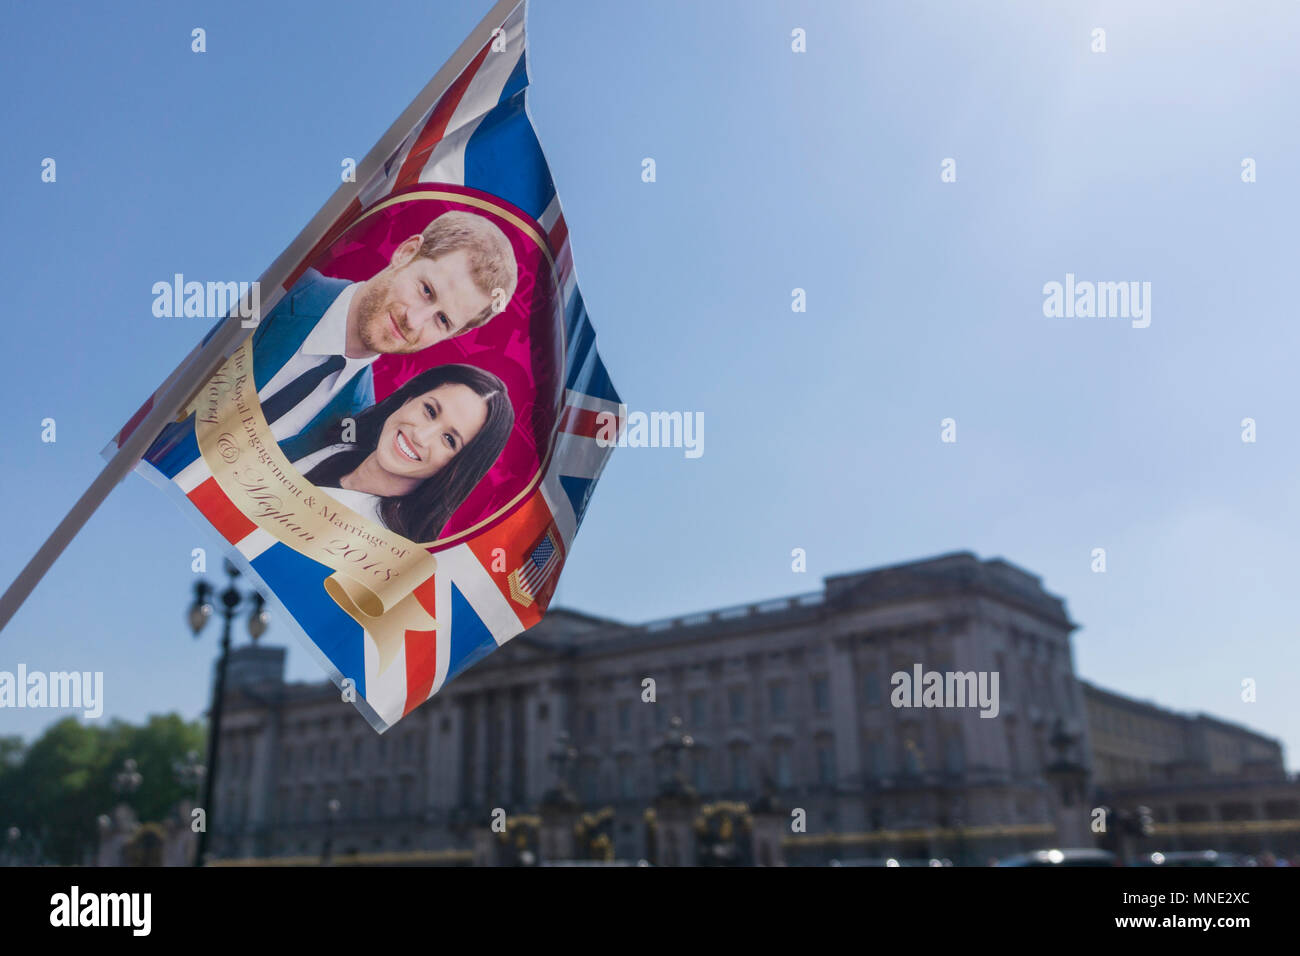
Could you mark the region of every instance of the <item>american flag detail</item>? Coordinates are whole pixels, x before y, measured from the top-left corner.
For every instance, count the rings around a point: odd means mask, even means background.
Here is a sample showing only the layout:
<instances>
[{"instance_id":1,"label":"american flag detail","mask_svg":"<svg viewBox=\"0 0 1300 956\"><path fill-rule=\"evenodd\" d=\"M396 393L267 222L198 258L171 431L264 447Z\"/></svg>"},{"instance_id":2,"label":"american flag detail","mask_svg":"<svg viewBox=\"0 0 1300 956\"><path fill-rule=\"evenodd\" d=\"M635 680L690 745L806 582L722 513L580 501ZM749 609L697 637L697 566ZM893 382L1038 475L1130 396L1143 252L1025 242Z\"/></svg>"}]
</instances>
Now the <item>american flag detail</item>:
<instances>
[{"instance_id":1,"label":"american flag detail","mask_svg":"<svg viewBox=\"0 0 1300 956\"><path fill-rule=\"evenodd\" d=\"M465 542L437 553L438 572L413 592L437 623L436 632L406 631L405 647L382 672L373 642L322 590L330 569L287 547L235 509L197 453L182 467L163 466L152 448L137 468L145 477L191 504L232 545L231 558L255 579L336 684L349 679L356 691L356 706L377 731L383 732L470 666L542 618L596 483L613 448L596 444L599 414L618 414L621 401L598 354L594 332L576 281L568 229L545 159L524 104L528 82L525 27L526 5L522 2L504 20L497 41L490 41L412 130L285 285L287 289L361 211L396 190L427 181L463 185L498 196L530 215L541 227L555 261L565 317L565 401L551 458L539 486L510 517ZM144 416L139 411L115 439L119 445ZM514 573L501 569L500 550Z\"/></svg>"},{"instance_id":2,"label":"american flag detail","mask_svg":"<svg viewBox=\"0 0 1300 956\"><path fill-rule=\"evenodd\" d=\"M547 581L560 564L560 551L551 526L547 528L546 533L529 554L523 566L510 574L510 596L520 604L526 607L533 603L535 595Z\"/></svg>"}]
</instances>

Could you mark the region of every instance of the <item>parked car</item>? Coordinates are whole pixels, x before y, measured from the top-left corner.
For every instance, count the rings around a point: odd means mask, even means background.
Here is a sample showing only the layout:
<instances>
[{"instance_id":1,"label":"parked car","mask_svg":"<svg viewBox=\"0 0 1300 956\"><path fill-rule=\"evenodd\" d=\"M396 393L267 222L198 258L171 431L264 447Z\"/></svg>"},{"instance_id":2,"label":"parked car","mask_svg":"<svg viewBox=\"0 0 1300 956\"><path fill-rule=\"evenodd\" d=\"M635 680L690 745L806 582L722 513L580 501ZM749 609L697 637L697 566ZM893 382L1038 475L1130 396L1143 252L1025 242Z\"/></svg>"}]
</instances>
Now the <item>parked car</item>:
<instances>
[{"instance_id":1,"label":"parked car","mask_svg":"<svg viewBox=\"0 0 1300 956\"><path fill-rule=\"evenodd\" d=\"M838 867L844 866L851 867L952 867L952 861L946 858L917 859L909 858L850 858L841 860L835 859L831 860L828 865Z\"/></svg>"},{"instance_id":2,"label":"parked car","mask_svg":"<svg viewBox=\"0 0 1300 956\"><path fill-rule=\"evenodd\" d=\"M1077 849L1060 849L1040 850L1008 857L994 864L1000 867L1103 867L1121 865L1115 853L1101 849L1079 848Z\"/></svg>"},{"instance_id":3,"label":"parked car","mask_svg":"<svg viewBox=\"0 0 1300 956\"><path fill-rule=\"evenodd\" d=\"M1184 851L1154 852L1139 858L1136 865L1143 866L1184 867L1230 867L1247 865L1237 854L1222 853L1212 850L1204 851Z\"/></svg>"}]
</instances>

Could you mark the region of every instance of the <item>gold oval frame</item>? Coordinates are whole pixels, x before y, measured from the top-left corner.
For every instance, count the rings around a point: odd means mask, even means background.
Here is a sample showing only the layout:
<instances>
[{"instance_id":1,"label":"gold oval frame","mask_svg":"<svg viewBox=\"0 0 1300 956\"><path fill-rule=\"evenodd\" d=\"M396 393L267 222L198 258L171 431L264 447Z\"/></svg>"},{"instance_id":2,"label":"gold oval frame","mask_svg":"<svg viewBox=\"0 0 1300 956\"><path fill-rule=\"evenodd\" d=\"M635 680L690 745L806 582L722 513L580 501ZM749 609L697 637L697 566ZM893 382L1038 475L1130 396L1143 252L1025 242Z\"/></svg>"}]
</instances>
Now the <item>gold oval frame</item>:
<instances>
[{"instance_id":1,"label":"gold oval frame","mask_svg":"<svg viewBox=\"0 0 1300 956\"><path fill-rule=\"evenodd\" d=\"M415 200L443 200L488 211L505 220L534 241L544 256L549 268L557 301L563 294L553 255L537 222L523 219L517 214L482 198L436 189L422 189L382 200L363 212L343 229L335 240L322 252L327 252L352 229L377 213L392 206ZM550 434L544 454L540 457L538 469L523 490L494 513L471 527L448 537L425 543L411 542L414 546L427 551L434 548L441 550L469 539L474 533L506 516L536 490L547 468L552 454L565 401L565 370L562 363L567 354L567 337L565 328L563 303L560 302L559 334L561 343L560 394L555 410L555 427Z\"/></svg>"}]
</instances>

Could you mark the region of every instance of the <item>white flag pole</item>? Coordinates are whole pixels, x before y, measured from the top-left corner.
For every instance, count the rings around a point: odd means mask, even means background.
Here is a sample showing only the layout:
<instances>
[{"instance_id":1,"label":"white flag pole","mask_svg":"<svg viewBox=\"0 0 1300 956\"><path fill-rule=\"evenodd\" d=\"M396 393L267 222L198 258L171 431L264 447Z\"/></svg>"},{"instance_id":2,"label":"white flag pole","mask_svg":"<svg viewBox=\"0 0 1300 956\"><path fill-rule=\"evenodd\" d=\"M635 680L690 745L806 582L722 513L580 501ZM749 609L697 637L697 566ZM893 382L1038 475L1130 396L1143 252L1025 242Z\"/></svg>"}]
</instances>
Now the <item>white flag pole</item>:
<instances>
[{"instance_id":1,"label":"white flag pole","mask_svg":"<svg viewBox=\"0 0 1300 956\"><path fill-rule=\"evenodd\" d=\"M117 484L128 475L164 426L176 418L197 390L214 374L247 334L238 311L246 314L250 303L243 301L236 313L230 314L207 342L196 347L166 379L153 406L0 599L0 629L4 628L60 554ZM499 0L358 165L355 182L343 182L328 201L259 279L260 287L273 290L264 307L269 310L283 296L283 283L317 244L423 116L469 64L514 9L527 0Z\"/></svg>"}]
</instances>

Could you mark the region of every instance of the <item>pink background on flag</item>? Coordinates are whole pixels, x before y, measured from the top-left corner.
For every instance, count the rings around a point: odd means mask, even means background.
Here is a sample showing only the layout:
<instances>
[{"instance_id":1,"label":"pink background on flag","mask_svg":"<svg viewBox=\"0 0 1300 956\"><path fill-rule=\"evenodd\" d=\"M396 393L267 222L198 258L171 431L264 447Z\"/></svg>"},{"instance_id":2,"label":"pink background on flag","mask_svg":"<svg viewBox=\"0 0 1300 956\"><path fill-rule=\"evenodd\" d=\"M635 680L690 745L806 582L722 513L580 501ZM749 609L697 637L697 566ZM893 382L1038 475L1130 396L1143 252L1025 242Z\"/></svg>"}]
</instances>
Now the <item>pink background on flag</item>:
<instances>
[{"instance_id":1,"label":"pink background on flag","mask_svg":"<svg viewBox=\"0 0 1300 956\"><path fill-rule=\"evenodd\" d=\"M387 207L347 230L312 266L327 276L364 282L388 265L393 252L402 241L421 232L435 217L455 208L483 215L499 226L511 242L518 265L518 286L506 309L483 326L411 355L383 355L372 365L376 400L381 401L413 376L435 366L451 363L470 364L494 373L505 382L515 413L515 424L501 456L448 522L440 538L448 539L492 517L479 533L517 509L501 510L527 487L542 467L555 431L563 392L564 326L550 265L536 241L507 220L477 206L439 199L413 199ZM482 191L441 183L422 183L386 198L432 189L478 197L514 214L544 237L541 227L515 207ZM450 540L432 551L458 543Z\"/></svg>"}]
</instances>

